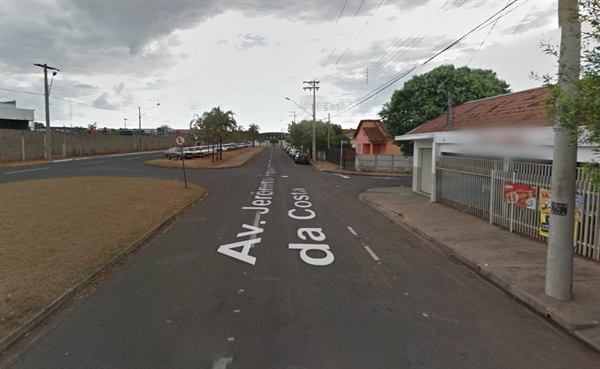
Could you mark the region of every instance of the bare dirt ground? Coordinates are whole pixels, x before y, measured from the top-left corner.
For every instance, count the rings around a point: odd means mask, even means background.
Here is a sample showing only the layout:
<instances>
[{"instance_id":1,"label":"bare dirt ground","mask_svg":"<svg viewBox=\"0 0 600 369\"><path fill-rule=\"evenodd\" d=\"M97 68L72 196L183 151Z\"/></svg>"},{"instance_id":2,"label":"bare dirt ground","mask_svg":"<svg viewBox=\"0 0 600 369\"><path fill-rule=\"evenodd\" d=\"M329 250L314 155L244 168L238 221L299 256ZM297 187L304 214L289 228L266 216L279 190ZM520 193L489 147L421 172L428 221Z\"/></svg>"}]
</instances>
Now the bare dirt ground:
<instances>
[{"instance_id":1,"label":"bare dirt ground","mask_svg":"<svg viewBox=\"0 0 600 369\"><path fill-rule=\"evenodd\" d=\"M251 147L230 151L226 151L222 153L223 160L218 160L212 161L212 156L207 156L202 158L186 159L185 164L186 169L199 169L226 168L237 167L241 165L261 151L264 147ZM156 159L144 162L145 165L155 166L169 168L182 168L181 160Z\"/></svg>"},{"instance_id":2,"label":"bare dirt ground","mask_svg":"<svg viewBox=\"0 0 600 369\"><path fill-rule=\"evenodd\" d=\"M186 190L182 182L144 178L110 177L77 177L18 182L0 185L0 340L28 320L71 287L92 273L122 250L191 201L203 193L203 188L189 183Z\"/></svg>"}]
</instances>

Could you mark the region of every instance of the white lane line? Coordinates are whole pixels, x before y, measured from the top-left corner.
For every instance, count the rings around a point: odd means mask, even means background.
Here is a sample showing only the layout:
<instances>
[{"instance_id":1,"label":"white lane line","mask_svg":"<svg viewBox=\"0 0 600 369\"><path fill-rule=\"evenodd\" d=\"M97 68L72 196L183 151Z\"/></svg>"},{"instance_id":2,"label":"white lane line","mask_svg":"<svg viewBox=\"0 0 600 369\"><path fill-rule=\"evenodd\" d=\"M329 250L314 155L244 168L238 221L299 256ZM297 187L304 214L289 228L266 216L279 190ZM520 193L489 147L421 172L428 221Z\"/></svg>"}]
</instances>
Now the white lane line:
<instances>
[{"instance_id":1,"label":"white lane line","mask_svg":"<svg viewBox=\"0 0 600 369\"><path fill-rule=\"evenodd\" d=\"M127 158L123 160L132 160L141 158L139 157L135 157L133 158Z\"/></svg>"},{"instance_id":2,"label":"white lane line","mask_svg":"<svg viewBox=\"0 0 600 369\"><path fill-rule=\"evenodd\" d=\"M371 247L364 245L366 246L364 246L367 251L372 257L374 260L379 261L380 261L380 260L376 254L369 248Z\"/></svg>"},{"instance_id":3,"label":"white lane line","mask_svg":"<svg viewBox=\"0 0 600 369\"><path fill-rule=\"evenodd\" d=\"M288 176L287 175L283 175L280 177L284 178L288 178Z\"/></svg>"},{"instance_id":4,"label":"white lane line","mask_svg":"<svg viewBox=\"0 0 600 369\"><path fill-rule=\"evenodd\" d=\"M12 174L26 172L41 170L50 169L50 167L45 167L43 168L39 168L24 170L9 172L3 173L6 174Z\"/></svg>"},{"instance_id":5,"label":"white lane line","mask_svg":"<svg viewBox=\"0 0 600 369\"><path fill-rule=\"evenodd\" d=\"M352 227L349 226L347 227L350 232L356 237L358 237L357 233L354 231Z\"/></svg>"},{"instance_id":6,"label":"white lane line","mask_svg":"<svg viewBox=\"0 0 600 369\"><path fill-rule=\"evenodd\" d=\"M93 164L104 163L107 161L99 161L97 162L81 163L81 165L88 165Z\"/></svg>"},{"instance_id":7,"label":"white lane line","mask_svg":"<svg viewBox=\"0 0 600 369\"><path fill-rule=\"evenodd\" d=\"M214 362L212 366L212 369L226 369L228 364L232 362L233 358L234 357L229 357L225 358L222 358Z\"/></svg>"},{"instance_id":8,"label":"white lane line","mask_svg":"<svg viewBox=\"0 0 600 369\"><path fill-rule=\"evenodd\" d=\"M348 179L351 177L343 175L342 174L334 173L334 174L343 178Z\"/></svg>"},{"instance_id":9,"label":"white lane line","mask_svg":"<svg viewBox=\"0 0 600 369\"><path fill-rule=\"evenodd\" d=\"M257 226L261 223L260 220L260 211L257 211L255 215L254 221L253 224L254 227L259 227ZM250 239L256 239L257 235L256 233L251 235L250 234ZM253 247L257 244L253 244L252 243L251 248L255 248Z\"/></svg>"}]
</instances>

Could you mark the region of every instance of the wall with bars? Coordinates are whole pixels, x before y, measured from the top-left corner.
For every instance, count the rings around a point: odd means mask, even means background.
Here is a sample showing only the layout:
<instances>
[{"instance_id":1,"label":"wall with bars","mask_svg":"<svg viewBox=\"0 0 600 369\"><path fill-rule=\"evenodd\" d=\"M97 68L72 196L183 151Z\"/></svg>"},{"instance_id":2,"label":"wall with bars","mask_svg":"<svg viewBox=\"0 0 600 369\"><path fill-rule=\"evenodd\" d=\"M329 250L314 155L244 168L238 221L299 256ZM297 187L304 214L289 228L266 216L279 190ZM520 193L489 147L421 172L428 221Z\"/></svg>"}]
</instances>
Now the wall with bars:
<instances>
[{"instance_id":1,"label":"wall with bars","mask_svg":"<svg viewBox=\"0 0 600 369\"><path fill-rule=\"evenodd\" d=\"M175 146L173 137L143 136L140 147L140 136L101 135L103 134L91 135L83 133L51 132L51 142L53 159L81 156L133 152L144 150L162 150ZM29 131L5 129L0 129L0 162L12 162L45 159L46 136L44 131Z\"/></svg>"},{"instance_id":2,"label":"wall with bars","mask_svg":"<svg viewBox=\"0 0 600 369\"><path fill-rule=\"evenodd\" d=\"M540 232L541 224L540 197L541 189L550 189L552 170L551 165L513 162L441 156L437 159L436 181L437 201L469 213L489 220L491 224L496 224L518 233L546 242L548 238ZM600 192L595 192L583 169L577 168L577 194L581 200L580 207L581 217L577 222L574 237L574 249L576 253L600 261ZM504 197L504 186L506 182L536 187L535 204L532 208L506 203Z\"/></svg>"}]
</instances>

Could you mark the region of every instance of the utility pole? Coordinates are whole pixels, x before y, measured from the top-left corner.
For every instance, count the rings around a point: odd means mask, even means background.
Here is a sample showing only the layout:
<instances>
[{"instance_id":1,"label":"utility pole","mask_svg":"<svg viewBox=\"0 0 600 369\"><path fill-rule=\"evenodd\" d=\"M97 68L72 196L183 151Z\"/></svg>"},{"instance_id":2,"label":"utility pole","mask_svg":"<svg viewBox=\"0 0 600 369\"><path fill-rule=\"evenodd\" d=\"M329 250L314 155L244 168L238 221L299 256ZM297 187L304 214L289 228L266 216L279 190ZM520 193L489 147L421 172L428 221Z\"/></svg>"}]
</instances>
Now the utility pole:
<instances>
[{"instance_id":1,"label":"utility pole","mask_svg":"<svg viewBox=\"0 0 600 369\"><path fill-rule=\"evenodd\" d=\"M327 148L330 149L330 113L328 113L328 117L327 132Z\"/></svg>"},{"instance_id":2,"label":"utility pole","mask_svg":"<svg viewBox=\"0 0 600 369\"><path fill-rule=\"evenodd\" d=\"M452 125L453 117L453 96L451 91L447 91L447 121L445 131L449 131Z\"/></svg>"},{"instance_id":3,"label":"utility pole","mask_svg":"<svg viewBox=\"0 0 600 369\"><path fill-rule=\"evenodd\" d=\"M549 296L558 300L570 300L572 296L573 262L573 239L574 235L577 151L577 141L567 129L563 128L560 117L557 113L555 120L555 130L553 156L551 188L551 221L548 240L545 293ZM559 59L558 87L562 89L563 94L574 96L579 93L574 82L579 78L580 69L581 31L581 25L579 21L578 0L559 0L559 26L561 30L561 43ZM561 107L557 106L559 112Z\"/></svg>"},{"instance_id":4,"label":"utility pole","mask_svg":"<svg viewBox=\"0 0 600 369\"><path fill-rule=\"evenodd\" d=\"M55 76L59 70L59 69L51 67L46 64L34 64L34 66L40 67L44 69L44 76L45 98L45 107L46 129L46 160L52 160L51 140L50 125L49 100L49 91L47 71L49 70L53 70L53 76Z\"/></svg>"},{"instance_id":5,"label":"utility pole","mask_svg":"<svg viewBox=\"0 0 600 369\"><path fill-rule=\"evenodd\" d=\"M141 129L141 107L138 108L139 114L139 143L138 150L141 151L142 142Z\"/></svg>"},{"instance_id":6,"label":"utility pole","mask_svg":"<svg viewBox=\"0 0 600 369\"><path fill-rule=\"evenodd\" d=\"M295 123L296 116L296 112L294 111L289 112L293 115L293 122L295 125L296 121Z\"/></svg>"},{"instance_id":7,"label":"utility pole","mask_svg":"<svg viewBox=\"0 0 600 369\"><path fill-rule=\"evenodd\" d=\"M127 127L127 123L126 123L128 119L126 118L124 118L124 120L125 130Z\"/></svg>"},{"instance_id":8,"label":"utility pole","mask_svg":"<svg viewBox=\"0 0 600 369\"><path fill-rule=\"evenodd\" d=\"M313 162L316 162L316 156L317 158L316 151L316 91L320 88L317 86L319 83L319 81L314 80L312 81L304 81L303 83L311 85L308 87L303 87L304 90L313 90L313 125L312 146L312 158Z\"/></svg>"}]
</instances>

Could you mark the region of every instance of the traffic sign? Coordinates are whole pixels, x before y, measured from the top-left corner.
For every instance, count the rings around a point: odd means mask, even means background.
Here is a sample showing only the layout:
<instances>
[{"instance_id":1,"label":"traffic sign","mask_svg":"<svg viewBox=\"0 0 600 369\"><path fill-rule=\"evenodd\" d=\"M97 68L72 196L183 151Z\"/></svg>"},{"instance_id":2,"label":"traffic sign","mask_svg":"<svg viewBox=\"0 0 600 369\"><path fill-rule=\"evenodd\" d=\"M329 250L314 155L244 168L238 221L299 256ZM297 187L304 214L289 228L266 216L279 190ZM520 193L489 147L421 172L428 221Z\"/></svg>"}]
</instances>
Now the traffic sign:
<instances>
[{"instance_id":1,"label":"traffic sign","mask_svg":"<svg viewBox=\"0 0 600 369\"><path fill-rule=\"evenodd\" d=\"M177 145L182 146L183 146L185 142L185 138L182 136L178 136L176 139L176 141Z\"/></svg>"},{"instance_id":2,"label":"traffic sign","mask_svg":"<svg viewBox=\"0 0 600 369\"><path fill-rule=\"evenodd\" d=\"M344 144L348 144L348 140L341 140L341 143Z\"/></svg>"}]
</instances>

